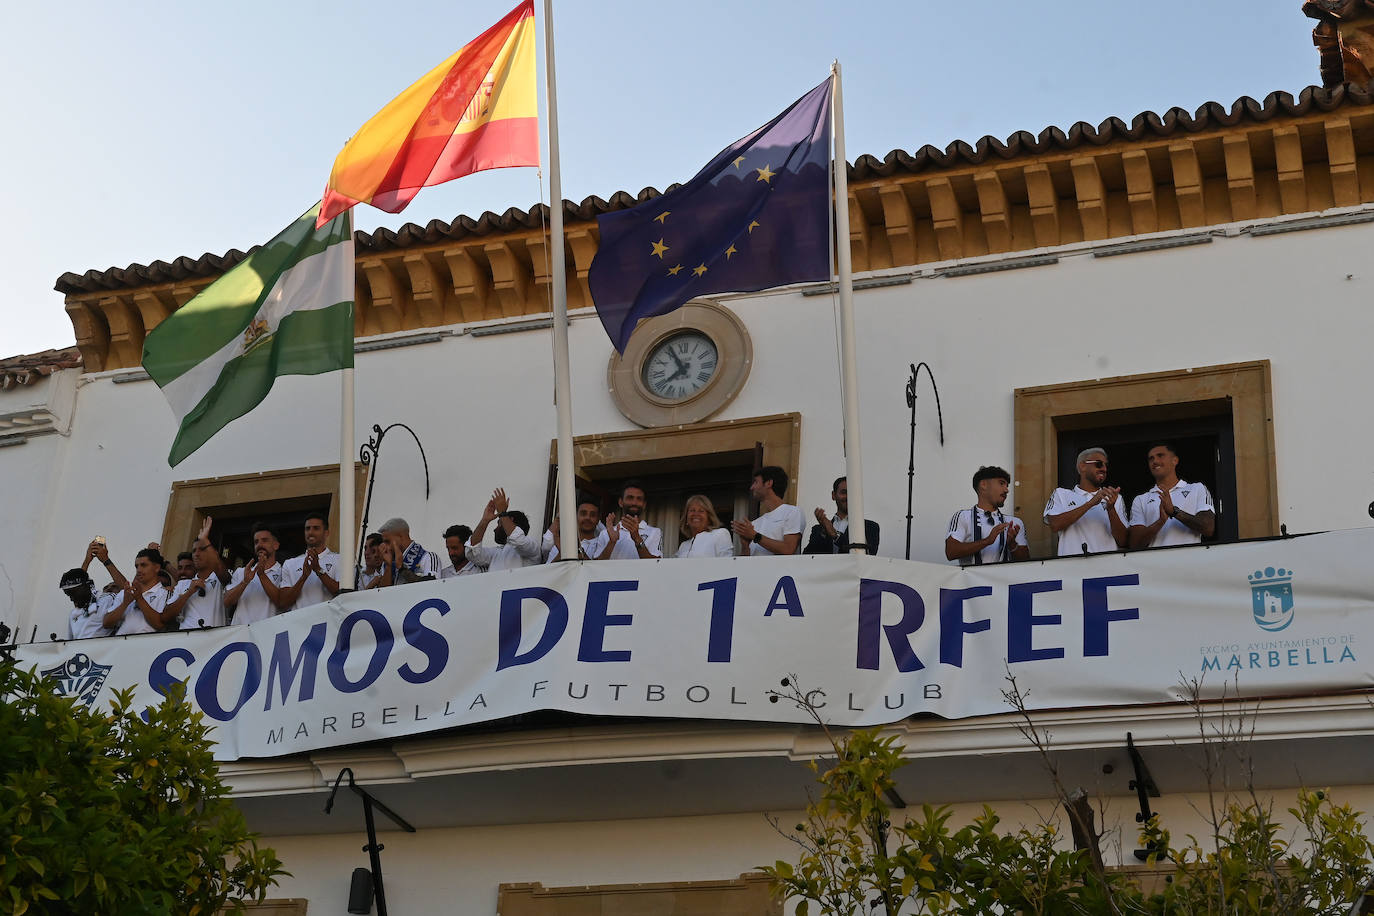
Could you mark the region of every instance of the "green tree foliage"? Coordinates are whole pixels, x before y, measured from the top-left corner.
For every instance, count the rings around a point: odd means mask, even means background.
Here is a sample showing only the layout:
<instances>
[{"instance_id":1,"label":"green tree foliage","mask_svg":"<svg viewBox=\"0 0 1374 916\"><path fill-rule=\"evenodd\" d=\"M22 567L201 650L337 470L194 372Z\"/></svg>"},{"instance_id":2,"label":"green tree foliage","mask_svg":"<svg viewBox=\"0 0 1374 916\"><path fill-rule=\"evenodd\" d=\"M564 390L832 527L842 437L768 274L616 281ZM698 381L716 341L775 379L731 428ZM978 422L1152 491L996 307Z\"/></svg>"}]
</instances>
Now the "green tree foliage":
<instances>
[{"instance_id":1,"label":"green tree foliage","mask_svg":"<svg viewBox=\"0 0 1374 916\"><path fill-rule=\"evenodd\" d=\"M813 763L819 790L807 806L805 820L789 829L773 824L800 848L798 859L763 867L779 895L795 902L796 916L855 916L913 914L976 916L992 913L1055 916L1070 914L1168 916L1344 916L1374 878L1374 849L1365 833L1362 813L1336 804L1323 791L1299 790L1295 806L1288 810L1297 827L1285 828L1273 817L1273 809L1252 792L1244 798L1218 797L1211 836L1175 845L1156 817L1140 833L1143 847L1161 851L1150 864L1172 867L1172 877L1159 893L1145 893L1128 872L1101 869L1087 850L1074 850L1052 822L1004 830L995 812L988 807L968 825L952 828L950 808L923 806L919 817L893 825L887 793L895 786L893 775L906 761L898 741L875 730L855 731L838 738L827 730L835 753L834 764L823 770ZM805 696L793 688L779 696L806 706Z\"/></svg>"},{"instance_id":2,"label":"green tree foliage","mask_svg":"<svg viewBox=\"0 0 1374 916\"><path fill-rule=\"evenodd\" d=\"M220 780L203 717L171 694L144 719L132 705L132 691L117 692L109 710L92 710L54 694L39 677L0 660L0 914L130 913L205 916L245 898L261 900L283 871L272 849L260 848Z\"/></svg>"}]
</instances>

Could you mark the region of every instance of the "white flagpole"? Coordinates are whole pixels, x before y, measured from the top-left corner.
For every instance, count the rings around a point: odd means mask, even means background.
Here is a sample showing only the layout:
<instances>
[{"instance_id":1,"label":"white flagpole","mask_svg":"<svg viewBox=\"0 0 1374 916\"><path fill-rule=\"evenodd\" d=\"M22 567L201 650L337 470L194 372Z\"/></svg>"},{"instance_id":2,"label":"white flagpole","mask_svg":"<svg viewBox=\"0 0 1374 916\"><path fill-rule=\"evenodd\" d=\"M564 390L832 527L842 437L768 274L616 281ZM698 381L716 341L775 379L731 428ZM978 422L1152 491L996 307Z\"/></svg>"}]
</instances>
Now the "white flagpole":
<instances>
[{"instance_id":1,"label":"white flagpole","mask_svg":"<svg viewBox=\"0 0 1374 916\"><path fill-rule=\"evenodd\" d=\"M340 560L338 584L342 590L355 588L356 556L355 480L353 460L354 436L354 369L351 365L341 371L342 398L341 403L339 485L338 538ZM353 248L351 210L347 214L350 253ZM351 286L354 263L351 257L347 259ZM353 346L353 334L350 328L349 347ZM356 315L356 295L353 310Z\"/></svg>"},{"instance_id":2,"label":"white flagpole","mask_svg":"<svg viewBox=\"0 0 1374 916\"><path fill-rule=\"evenodd\" d=\"M853 293L847 182L847 166L845 154L840 64L836 60L832 65L832 92L835 238L840 304L840 321L844 439L848 497L848 530L852 553L865 554L866 530L864 508L858 396L858 380L853 309Z\"/></svg>"},{"instance_id":3,"label":"white flagpole","mask_svg":"<svg viewBox=\"0 0 1374 916\"><path fill-rule=\"evenodd\" d=\"M564 233L558 136L552 0L544 0L544 39L547 112L546 123L549 157L551 275L553 307L553 349L557 434L557 513L560 519L561 558L574 558L578 556L575 479L573 451L570 368Z\"/></svg>"}]
</instances>

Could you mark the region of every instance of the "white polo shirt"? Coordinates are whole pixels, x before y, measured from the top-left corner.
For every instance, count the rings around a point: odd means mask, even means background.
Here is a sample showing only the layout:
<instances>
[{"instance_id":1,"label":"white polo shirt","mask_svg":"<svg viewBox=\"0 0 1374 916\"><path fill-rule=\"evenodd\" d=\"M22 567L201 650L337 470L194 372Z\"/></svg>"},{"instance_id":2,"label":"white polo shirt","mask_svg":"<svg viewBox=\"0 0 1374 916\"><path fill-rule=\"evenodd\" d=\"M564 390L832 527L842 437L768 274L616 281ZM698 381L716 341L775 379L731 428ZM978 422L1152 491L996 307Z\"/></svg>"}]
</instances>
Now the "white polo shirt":
<instances>
[{"instance_id":1,"label":"white polo shirt","mask_svg":"<svg viewBox=\"0 0 1374 916\"><path fill-rule=\"evenodd\" d=\"M326 602L334 597L325 588L318 575L312 570L303 586L292 610L303 608ZM282 568L282 586L287 587L294 586L301 576L305 560L305 554L286 561ZM340 556L337 552L327 549L319 554L320 567L337 582L339 578Z\"/></svg>"},{"instance_id":2,"label":"white polo shirt","mask_svg":"<svg viewBox=\"0 0 1374 916\"><path fill-rule=\"evenodd\" d=\"M752 521L755 531L765 537L780 540L789 534L801 534L805 529L804 515L797 506L784 503ZM750 542L749 551L751 556L770 556L774 554L759 544ZM796 552L800 553L800 541Z\"/></svg>"},{"instance_id":3,"label":"white polo shirt","mask_svg":"<svg viewBox=\"0 0 1374 916\"><path fill-rule=\"evenodd\" d=\"M179 617L179 625L181 630L190 630L202 628L202 620L205 628L225 626L225 612L223 602L223 586L216 573L211 573L205 578L204 597L193 592L182 607ZM189 590L193 580L179 580L174 586L170 600L176 600Z\"/></svg>"},{"instance_id":4,"label":"white polo shirt","mask_svg":"<svg viewBox=\"0 0 1374 916\"><path fill-rule=\"evenodd\" d=\"M1170 491L1171 500L1177 509L1190 515L1205 511L1215 512L1211 495L1205 485L1180 480ZM1161 506L1161 490L1157 485L1150 490L1136 497L1132 503L1130 515L1132 525L1151 526L1159 519ZM1168 519L1155 535L1149 546L1158 547L1200 543L1202 536L1176 519Z\"/></svg>"},{"instance_id":5,"label":"white polo shirt","mask_svg":"<svg viewBox=\"0 0 1374 916\"><path fill-rule=\"evenodd\" d=\"M1082 515L1075 523L1059 533L1058 556L1082 555L1084 543L1089 553L1113 552L1120 549L1112 534L1107 502L1099 503ZM1076 486L1072 489L1059 488L1054 491L1046 505L1044 513L1044 520L1047 525L1049 517L1062 514L1093 499L1094 493ZM1124 525L1127 520L1123 497L1118 496L1111 509Z\"/></svg>"},{"instance_id":6,"label":"white polo shirt","mask_svg":"<svg viewBox=\"0 0 1374 916\"><path fill-rule=\"evenodd\" d=\"M505 545L495 544L489 547L483 544L476 544L470 539L465 548L465 553L470 562L476 563L492 572L507 569L541 564L543 560L541 541L529 535L522 528L515 527L508 536Z\"/></svg>"},{"instance_id":7,"label":"white polo shirt","mask_svg":"<svg viewBox=\"0 0 1374 916\"><path fill-rule=\"evenodd\" d=\"M734 546L730 529L722 527L705 531L681 542L676 554L676 558L730 557L734 555Z\"/></svg>"},{"instance_id":8,"label":"white polo shirt","mask_svg":"<svg viewBox=\"0 0 1374 916\"><path fill-rule=\"evenodd\" d=\"M88 604L80 608L73 606L69 612L69 639L82 639L109 635L110 631L103 626L103 617L116 607L116 596L96 591Z\"/></svg>"},{"instance_id":9,"label":"white polo shirt","mask_svg":"<svg viewBox=\"0 0 1374 916\"><path fill-rule=\"evenodd\" d=\"M973 555L959 558L957 562L962 566L1003 562L1011 559L1012 552L1018 547L1029 547L1024 524L1016 516L1006 515L999 510L988 511L975 508L959 510L950 520L947 537L963 543L970 543L987 537L991 529L1004 522L1015 525L1019 528L1010 543L1005 529L992 544Z\"/></svg>"},{"instance_id":10,"label":"white polo shirt","mask_svg":"<svg viewBox=\"0 0 1374 916\"><path fill-rule=\"evenodd\" d=\"M263 588L257 574L242 591L232 617L233 624L239 625L262 621L278 614L276 607ZM276 562L264 572L272 584L280 588L282 584L283 574L282 566ZM245 567L241 567L232 574L230 588L236 587L242 582Z\"/></svg>"},{"instance_id":11,"label":"white polo shirt","mask_svg":"<svg viewBox=\"0 0 1374 916\"><path fill-rule=\"evenodd\" d=\"M160 632L148 622L135 598L129 602L119 626L114 635L131 635ZM147 589L143 594L143 598L152 609L160 613L166 605L169 593L164 586L157 584ZM118 604L117 600L111 609Z\"/></svg>"},{"instance_id":12,"label":"white polo shirt","mask_svg":"<svg viewBox=\"0 0 1374 916\"><path fill-rule=\"evenodd\" d=\"M650 525L641 519L639 523L638 532L651 557L662 558L662 530ZM623 527L608 559L641 559L634 541Z\"/></svg>"},{"instance_id":13,"label":"white polo shirt","mask_svg":"<svg viewBox=\"0 0 1374 916\"><path fill-rule=\"evenodd\" d=\"M608 535L603 525L599 525L597 532L590 538L583 538L579 540L580 548L587 558L592 559L598 558L605 548L608 541ZM549 545L546 563L556 562L560 554L559 548L552 543L552 533L546 532L545 538ZM622 535L623 539L628 540L628 535Z\"/></svg>"},{"instance_id":14,"label":"white polo shirt","mask_svg":"<svg viewBox=\"0 0 1374 916\"><path fill-rule=\"evenodd\" d=\"M457 569L451 564L446 566L441 570L439 579L447 579L464 576L478 574L486 571L474 562L468 560L461 569Z\"/></svg>"}]
</instances>

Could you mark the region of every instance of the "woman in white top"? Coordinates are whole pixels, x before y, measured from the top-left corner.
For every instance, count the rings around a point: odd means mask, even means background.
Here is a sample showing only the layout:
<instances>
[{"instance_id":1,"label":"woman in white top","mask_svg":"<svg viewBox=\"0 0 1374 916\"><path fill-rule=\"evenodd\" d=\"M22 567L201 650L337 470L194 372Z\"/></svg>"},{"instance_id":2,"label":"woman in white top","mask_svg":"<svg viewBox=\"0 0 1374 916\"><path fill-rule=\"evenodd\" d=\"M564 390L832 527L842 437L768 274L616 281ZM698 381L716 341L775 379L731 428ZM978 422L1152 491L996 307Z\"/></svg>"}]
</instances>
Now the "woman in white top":
<instances>
[{"instance_id":1,"label":"woman in white top","mask_svg":"<svg viewBox=\"0 0 1374 916\"><path fill-rule=\"evenodd\" d=\"M676 554L676 558L711 557L727 557L735 555L730 531L723 527L710 499L703 495L692 495L686 501L679 531L683 539Z\"/></svg>"}]
</instances>

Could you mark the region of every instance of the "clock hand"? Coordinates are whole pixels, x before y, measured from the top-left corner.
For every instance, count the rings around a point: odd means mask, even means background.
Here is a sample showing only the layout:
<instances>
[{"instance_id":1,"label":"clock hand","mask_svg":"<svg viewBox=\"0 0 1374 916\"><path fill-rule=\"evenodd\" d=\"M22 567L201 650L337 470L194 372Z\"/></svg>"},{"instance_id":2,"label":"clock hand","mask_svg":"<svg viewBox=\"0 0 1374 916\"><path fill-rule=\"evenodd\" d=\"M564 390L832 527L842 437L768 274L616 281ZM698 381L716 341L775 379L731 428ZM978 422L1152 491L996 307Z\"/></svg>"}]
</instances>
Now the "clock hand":
<instances>
[{"instance_id":1,"label":"clock hand","mask_svg":"<svg viewBox=\"0 0 1374 916\"><path fill-rule=\"evenodd\" d=\"M670 345L667 351L672 359L676 363L679 372L686 372L686 365L675 353Z\"/></svg>"}]
</instances>

